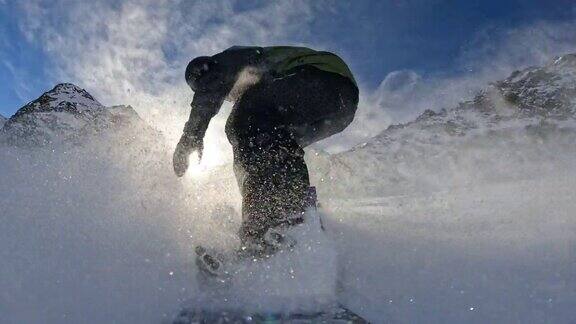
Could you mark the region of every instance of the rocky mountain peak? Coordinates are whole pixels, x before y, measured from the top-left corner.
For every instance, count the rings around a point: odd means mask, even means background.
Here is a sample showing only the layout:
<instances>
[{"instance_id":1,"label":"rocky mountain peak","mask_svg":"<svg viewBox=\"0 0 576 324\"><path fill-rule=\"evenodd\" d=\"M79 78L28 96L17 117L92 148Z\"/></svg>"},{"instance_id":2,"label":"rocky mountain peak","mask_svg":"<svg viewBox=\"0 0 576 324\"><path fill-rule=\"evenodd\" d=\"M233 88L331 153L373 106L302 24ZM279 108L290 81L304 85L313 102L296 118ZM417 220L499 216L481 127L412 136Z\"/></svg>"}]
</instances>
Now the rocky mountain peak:
<instances>
[{"instance_id":1,"label":"rocky mountain peak","mask_svg":"<svg viewBox=\"0 0 576 324\"><path fill-rule=\"evenodd\" d=\"M576 54L567 54L556 58L542 67L534 67L526 69L522 71L515 71L511 76L504 80L495 83L496 87L504 99L509 103L516 107L519 113L524 116L533 116L537 115L549 118L565 119L574 117L574 106L576 95Z\"/></svg>"},{"instance_id":2,"label":"rocky mountain peak","mask_svg":"<svg viewBox=\"0 0 576 324\"><path fill-rule=\"evenodd\" d=\"M101 104L87 91L71 83L61 83L21 108L8 120L2 130L2 140L15 145L34 146L60 142L80 142L87 136L101 133L106 130L115 131L125 131L137 129L136 133L156 133L142 120L131 106L120 106L106 107Z\"/></svg>"},{"instance_id":3,"label":"rocky mountain peak","mask_svg":"<svg viewBox=\"0 0 576 324\"><path fill-rule=\"evenodd\" d=\"M61 83L56 85L53 89L47 92L57 97L62 98L75 99L82 98L93 102L97 102L87 91L71 83Z\"/></svg>"},{"instance_id":4,"label":"rocky mountain peak","mask_svg":"<svg viewBox=\"0 0 576 324\"><path fill-rule=\"evenodd\" d=\"M16 113L13 117L15 120L24 115L32 113L48 112L52 111L57 112L65 111L76 115L83 114L92 114L96 113L105 107L96 100L85 90L71 83L62 83L57 85L51 90L46 92L41 96L35 100L27 104L16 112Z\"/></svg>"}]
</instances>

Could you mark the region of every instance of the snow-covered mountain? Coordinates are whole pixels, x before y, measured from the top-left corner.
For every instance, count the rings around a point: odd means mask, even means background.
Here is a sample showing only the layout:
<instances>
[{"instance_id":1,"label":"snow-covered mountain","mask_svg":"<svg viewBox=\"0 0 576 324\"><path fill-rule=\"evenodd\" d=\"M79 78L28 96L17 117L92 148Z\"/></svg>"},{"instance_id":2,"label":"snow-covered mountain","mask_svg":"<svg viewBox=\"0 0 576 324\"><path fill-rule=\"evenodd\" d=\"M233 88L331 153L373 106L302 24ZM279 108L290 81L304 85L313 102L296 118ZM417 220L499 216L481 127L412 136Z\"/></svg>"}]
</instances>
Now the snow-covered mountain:
<instances>
[{"instance_id":1,"label":"snow-covered mountain","mask_svg":"<svg viewBox=\"0 0 576 324\"><path fill-rule=\"evenodd\" d=\"M0 128L1 130L3 126L7 120L7 118L1 115L0 116Z\"/></svg>"},{"instance_id":2,"label":"snow-covered mountain","mask_svg":"<svg viewBox=\"0 0 576 324\"><path fill-rule=\"evenodd\" d=\"M63 83L57 85L52 89L19 109L11 118L6 121L5 126L2 130L2 140L12 145L32 145L36 146L57 143L78 143L91 135L100 134L104 130L142 132L149 135L159 135L143 121L131 106L121 106L105 107L86 91L71 83Z\"/></svg>"},{"instance_id":3,"label":"snow-covered mountain","mask_svg":"<svg viewBox=\"0 0 576 324\"><path fill-rule=\"evenodd\" d=\"M454 136L461 136L478 129L506 127L509 123L519 120L524 120L527 124L536 121L558 121L576 118L576 53L556 58L545 67L534 67L521 71L516 71L507 79L494 83L481 92L471 101L461 103L458 107L450 109L444 109L439 112L427 110L415 120L406 124L394 125L390 127L368 143L341 155L344 156L365 150L372 150L384 147L389 147L393 144L401 141L407 144L427 140L433 144L441 135Z\"/></svg>"},{"instance_id":4,"label":"snow-covered mountain","mask_svg":"<svg viewBox=\"0 0 576 324\"><path fill-rule=\"evenodd\" d=\"M463 163L472 174L481 170L476 164L493 164L495 169L498 163L511 160L494 159L487 151L502 149L512 156L523 148L522 154L527 156L518 156L518 170L526 158L538 160L546 156L540 149L549 150L550 146L537 146L555 137L553 145L564 145L554 134L563 134L560 138L568 141L576 135L576 54L569 54L554 59L543 67L534 67L512 73L507 79L489 85L471 101L463 102L456 107L436 111L427 110L415 120L405 124L393 125L365 144L318 162L320 174L319 182L329 184L324 187L329 191L343 195L349 195L349 184L343 185L339 179L348 178L358 182L359 194L382 193L399 193L409 189L432 189L440 178L453 178L455 182L466 179L455 179L463 174L454 173L455 169L462 171ZM495 172L491 174L475 175L474 179L503 176ZM504 176L514 176L509 172Z\"/></svg>"}]
</instances>

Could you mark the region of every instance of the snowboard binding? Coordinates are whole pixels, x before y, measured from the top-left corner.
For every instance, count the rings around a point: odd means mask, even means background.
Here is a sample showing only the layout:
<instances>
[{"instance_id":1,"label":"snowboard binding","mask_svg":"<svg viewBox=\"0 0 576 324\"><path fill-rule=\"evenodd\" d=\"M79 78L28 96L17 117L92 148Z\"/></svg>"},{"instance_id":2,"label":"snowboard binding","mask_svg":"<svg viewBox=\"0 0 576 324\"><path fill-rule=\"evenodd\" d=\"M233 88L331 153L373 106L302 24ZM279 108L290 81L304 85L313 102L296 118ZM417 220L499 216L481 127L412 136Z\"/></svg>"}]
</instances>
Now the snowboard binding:
<instances>
[{"instance_id":1,"label":"snowboard binding","mask_svg":"<svg viewBox=\"0 0 576 324\"><path fill-rule=\"evenodd\" d=\"M222 272L223 265L222 261L208 253L207 249L201 246L197 246L195 250L197 257L198 266L208 273L212 275L217 276L221 274Z\"/></svg>"},{"instance_id":2,"label":"snowboard binding","mask_svg":"<svg viewBox=\"0 0 576 324\"><path fill-rule=\"evenodd\" d=\"M225 286L229 284L231 277L230 273L226 271L225 264L225 259L223 256L216 253L212 253L207 249L201 246L197 246L195 249L196 257L196 264L199 270L199 274L203 277L202 278L201 282L210 282L218 285Z\"/></svg>"}]
</instances>

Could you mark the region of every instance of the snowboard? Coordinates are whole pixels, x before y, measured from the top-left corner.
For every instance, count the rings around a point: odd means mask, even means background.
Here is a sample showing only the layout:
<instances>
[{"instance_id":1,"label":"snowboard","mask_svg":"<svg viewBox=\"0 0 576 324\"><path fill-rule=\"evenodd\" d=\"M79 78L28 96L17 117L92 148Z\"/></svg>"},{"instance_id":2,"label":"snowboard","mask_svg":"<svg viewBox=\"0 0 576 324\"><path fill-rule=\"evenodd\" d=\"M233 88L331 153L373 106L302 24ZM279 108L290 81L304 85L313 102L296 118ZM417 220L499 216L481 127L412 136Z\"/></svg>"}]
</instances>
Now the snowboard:
<instances>
[{"instance_id":1,"label":"snowboard","mask_svg":"<svg viewBox=\"0 0 576 324\"><path fill-rule=\"evenodd\" d=\"M257 312L253 313L238 309L225 309L213 310L198 308L190 308L182 310L174 320L172 324L241 323L336 323L361 324L369 322L340 304L334 304L319 311L283 313L277 312ZM216 254L200 246L196 248L198 275L199 282L204 289L226 289L230 287L231 276L225 269L224 264L231 259ZM310 187L307 194L306 203L308 208L318 209L316 187ZM290 241L285 247L289 248L290 244L297 244L297 242L291 242L289 237L282 239ZM321 229L324 230L322 218L318 219Z\"/></svg>"},{"instance_id":2,"label":"snowboard","mask_svg":"<svg viewBox=\"0 0 576 324\"><path fill-rule=\"evenodd\" d=\"M222 310L218 311L196 310L182 310L172 324L190 324L227 323L235 323L239 324L250 323L258 324L265 323L323 323L346 324L362 324L369 323L358 315L339 305L336 305L330 309L320 312L306 312L285 314L283 313L266 313L262 312L256 313L249 313L238 310Z\"/></svg>"}]
</instances>

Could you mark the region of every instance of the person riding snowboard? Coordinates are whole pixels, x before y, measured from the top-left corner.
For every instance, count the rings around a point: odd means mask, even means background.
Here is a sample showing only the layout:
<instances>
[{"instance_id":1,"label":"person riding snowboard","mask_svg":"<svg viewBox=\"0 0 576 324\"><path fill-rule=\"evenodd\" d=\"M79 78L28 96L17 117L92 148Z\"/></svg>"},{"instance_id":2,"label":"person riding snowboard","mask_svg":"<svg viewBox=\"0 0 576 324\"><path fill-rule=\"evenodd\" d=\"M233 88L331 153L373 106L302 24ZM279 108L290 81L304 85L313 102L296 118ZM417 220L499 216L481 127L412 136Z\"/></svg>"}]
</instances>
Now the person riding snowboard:
<instances>
[{"instance_id":1,"label":"person riding snowboard","mask_svg":"<svg viewBox=\"0 0 576 324\"><path fill-rule=\"evenodd\" d=\"M196 151L201 159L205 133L211 118L217 114L224 100L233 101L234 105L225 127L227 137L233 148L234 162L234 171L242 197L242 223L240 235L243 246L264 244L263 238L268 229L282 225L294 225L302 222L309 185L309 174L304 158L304 147L342 131L352 122L357 108L359 91L351 71L342 59L333 53L292 46L256 47L235 46L215 55L197 57L188 64L185 74L186 81L194 93L191 112L173 156L173 167L177 176L182 177L187 170L189 154Z\"/></svg>"}]
</instances>

